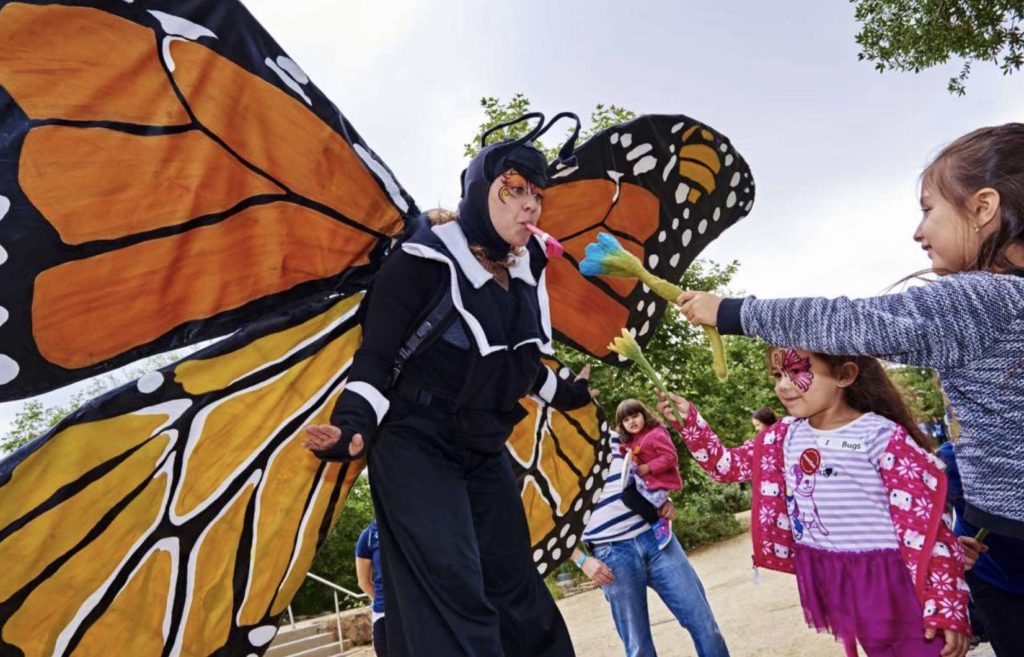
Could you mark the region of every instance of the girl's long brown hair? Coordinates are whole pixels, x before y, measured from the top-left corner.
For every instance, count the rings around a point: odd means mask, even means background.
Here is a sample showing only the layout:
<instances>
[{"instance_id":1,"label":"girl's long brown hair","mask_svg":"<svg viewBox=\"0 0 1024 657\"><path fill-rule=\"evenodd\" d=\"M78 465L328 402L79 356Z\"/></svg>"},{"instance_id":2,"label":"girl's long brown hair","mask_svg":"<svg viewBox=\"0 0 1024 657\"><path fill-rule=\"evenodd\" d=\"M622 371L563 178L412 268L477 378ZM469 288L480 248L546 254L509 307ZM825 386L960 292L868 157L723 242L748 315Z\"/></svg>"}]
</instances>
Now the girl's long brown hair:
<instances>
[{"instance_id":1,"label":"girl's long brown hair","mask_svg":"<svg viewBox=\"0 0 1024 657\"><path fill-rule=\"evenodd\" d=\"M640 414L644 417L644 428L647 429L660 423L641 401L634 399L624 399L618 406L616 412L616 431L623 440L627 441L632 439L632 434L626 431L623 425L624 419L633 415Z\"/></svg>"},{"instance_id":2,"label":"girl's long brown hair","mask_svg":"<svg viewBox=\"0 0 1024 657\"><path fill-rule=\"evenodd\" d=\"M844 389L845 400L850 407L862 412L873 412L905 427L917 444L929 452L935 451L934 441L919 428L903 397L878 360L869 356L849 356L814 353L814 355L827 363L834 377L840 376L843 365L850 362L858 367L858 374L854 382Z\"/></svg>"},{"instance_id":3,"label":"girl's long brown hair","mask_svg":"<svg viewBox=\"0 0 1024 657\"><path fill-rule=\"evenodd\" d=\"M973 262L967 262L966 271L988 271L998 273L1019 271L1024 267L1024 263L1013 261L1011 250L1024 248L1024 123L1008 123L1003 125L980 128L959 138L942 149L922 174L922 183L935 189L958 209L965 218L969 212L968 199L976 192L985 188L995 189L999 193L1000 201L997 231L982 241ZM964 230L970 230L965 222Z\"/></svg>"}]
</instances>

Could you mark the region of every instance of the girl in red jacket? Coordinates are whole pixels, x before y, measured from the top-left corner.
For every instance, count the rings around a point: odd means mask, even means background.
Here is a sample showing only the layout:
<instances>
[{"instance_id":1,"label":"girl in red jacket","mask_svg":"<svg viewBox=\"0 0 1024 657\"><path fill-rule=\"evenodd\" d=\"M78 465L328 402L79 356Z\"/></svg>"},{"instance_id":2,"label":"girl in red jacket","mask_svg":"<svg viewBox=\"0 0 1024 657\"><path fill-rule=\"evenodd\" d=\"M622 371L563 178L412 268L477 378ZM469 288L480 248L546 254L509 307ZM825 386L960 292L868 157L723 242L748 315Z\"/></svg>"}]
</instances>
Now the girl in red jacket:
<instances>
[{"instance_id":1,"label":"girl in red jacket","mask_svg":"<svg viewBox=\"0 0 1024 657\"><path fill-rule=\"evenodd\" d=\"M667 501L670 491L683 489L678 467L678 455L675 445L666 429L641 402L635 399L626 399L619 404L616 414L616 427L621 439L620 449L624 455L631 455L625 461L630 464L630 472L622 475L632 479L633 485L629 485L629 479L623 482L623 501L628 507L654 526L659 548L665 547L671 541L671 524L659 514L659 509Z\"/></svg>"},{"instance_id":2,"label":"girl in red jacket","mask_svg":"<svg viewBox=\"0 0 1024 657\"><path fill-rule=\"evenodd\" d=\"M969 631L966 616L967 591L961 549L950 528L951 518L945 511L946 479L942 464L933 454L902 399L877 360L863 356L832 356L791 349L771 348L769 360L777 394L790 416L763 430L757 437L733 449L725 448L691 402L671 396L686 426L673 424L700 465L718 482L752 481L753 565L796 574L801 602L808 625L838 637L850 657L856 657L859 642L869 657L964 657ZM671 418L669 402L663 400L658 409Z\"/></svg>"}]
</instances>

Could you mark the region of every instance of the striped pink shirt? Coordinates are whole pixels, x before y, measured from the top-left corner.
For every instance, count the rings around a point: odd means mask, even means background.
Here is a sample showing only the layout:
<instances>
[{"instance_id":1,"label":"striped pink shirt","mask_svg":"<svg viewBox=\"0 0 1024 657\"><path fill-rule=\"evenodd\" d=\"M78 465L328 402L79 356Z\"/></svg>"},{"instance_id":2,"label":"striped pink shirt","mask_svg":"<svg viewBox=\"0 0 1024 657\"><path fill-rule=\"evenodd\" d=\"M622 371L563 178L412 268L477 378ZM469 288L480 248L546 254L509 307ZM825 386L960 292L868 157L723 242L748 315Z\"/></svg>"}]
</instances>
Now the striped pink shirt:
<instances>
[{"instance_id":1,"label":"striped pink shirt","mask_svg":"<svg viewBox=\"0 0 1024 657\"><path fill-rule=\"evenodd\" d=\"M889 503L879 471L879 461L895 428L894 422L873 413L867 413L837 429L824 431L812 428L807 420L798 420L784 446L786 497L791 529L797 544L833 551L862 551L899 548L889 509Z\"/></svg>"}]
</instances>

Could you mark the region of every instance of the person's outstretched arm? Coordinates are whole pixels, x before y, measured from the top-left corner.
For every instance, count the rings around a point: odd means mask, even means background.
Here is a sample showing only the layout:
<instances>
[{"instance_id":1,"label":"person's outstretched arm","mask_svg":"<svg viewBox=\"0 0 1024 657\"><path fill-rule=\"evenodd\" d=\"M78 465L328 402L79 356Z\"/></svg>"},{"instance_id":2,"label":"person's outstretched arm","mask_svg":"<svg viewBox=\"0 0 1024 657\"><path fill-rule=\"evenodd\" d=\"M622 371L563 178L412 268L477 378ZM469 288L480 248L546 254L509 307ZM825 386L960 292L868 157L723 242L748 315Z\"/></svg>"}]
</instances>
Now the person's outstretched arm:
<instances>
[{"instance_id":1,"label":"person's outstretched arm","mask_svg":"<svg viewBox=\"0 0 1024 657\"><path fill-rule=\"evenodd\" d=\"M685 418L685 425L680 425L675 419L671 420L672 426L679 434L699 465L718 483L733 483L751 481L753 474L753 456L755 439L751 439L738 447L726 448L708 424L700 415L696 406L680 396L670 392L667 400L659 394L658 411L666 418L674 418L670 404L674 404L681 416Z\"/></svg>"},{"instance_id":2,"label":"person's outstretched arm","mask_svg":"<svg viewBox=\"0 0 1024 657\"><path fill-rule=\"evenodd\" d=\"M677 301L691 323L717 326L721 333L759 337L774 345L804 349L821 353L876 356L890 361L939 368L963 365L983 356L1009 324L1024 317L1024 289L1016 278L983 272L968 272L948 276L922 286L912 287L901 293L861 299L846 298L726 299L700 292L685 292Z\"/></svg>"}]
</instances>

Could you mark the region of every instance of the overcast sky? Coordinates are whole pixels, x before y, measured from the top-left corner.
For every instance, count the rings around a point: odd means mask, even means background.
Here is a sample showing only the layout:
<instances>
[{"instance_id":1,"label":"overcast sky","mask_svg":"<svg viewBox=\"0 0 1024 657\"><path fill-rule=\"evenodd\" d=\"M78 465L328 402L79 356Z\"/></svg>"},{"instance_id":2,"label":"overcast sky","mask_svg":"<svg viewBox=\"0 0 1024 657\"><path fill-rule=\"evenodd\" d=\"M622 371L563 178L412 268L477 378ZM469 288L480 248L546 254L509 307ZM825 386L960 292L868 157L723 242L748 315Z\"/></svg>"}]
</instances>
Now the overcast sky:
<instances>
[{"instance_id":1,"label":"overcast sky","mask_svg":"<svg viewBox=\"0 0 1024 657\"><path fill-rule=\"evenodd\" d=\"M463 148L484 118L478 101L485 95L507 100L520 91L549 116L566 109L587 117L597 103L615 104L640 113L684 113L727 134L749 163L758 185L753 212L710 246L702 257L742 263L734 285L758 296L825 295L871 296L929 263L911 237L919 217L917 179L923 167L941 146L974 127L1024 119L1024 74L1004 78L994 66L976 64L965 98L948 95L945 81L960 70L958 62L920 74L877 73L871 64L858 61L853 5L847 0L671 2L545 2L522 0L514 3L396 0L250 0L245 4L319 87L332 99L422 208L457 204ZM21 405L0 403L0 432ZM44 400L61 400L59 391Z\"/></svg>"}]
</instances>

